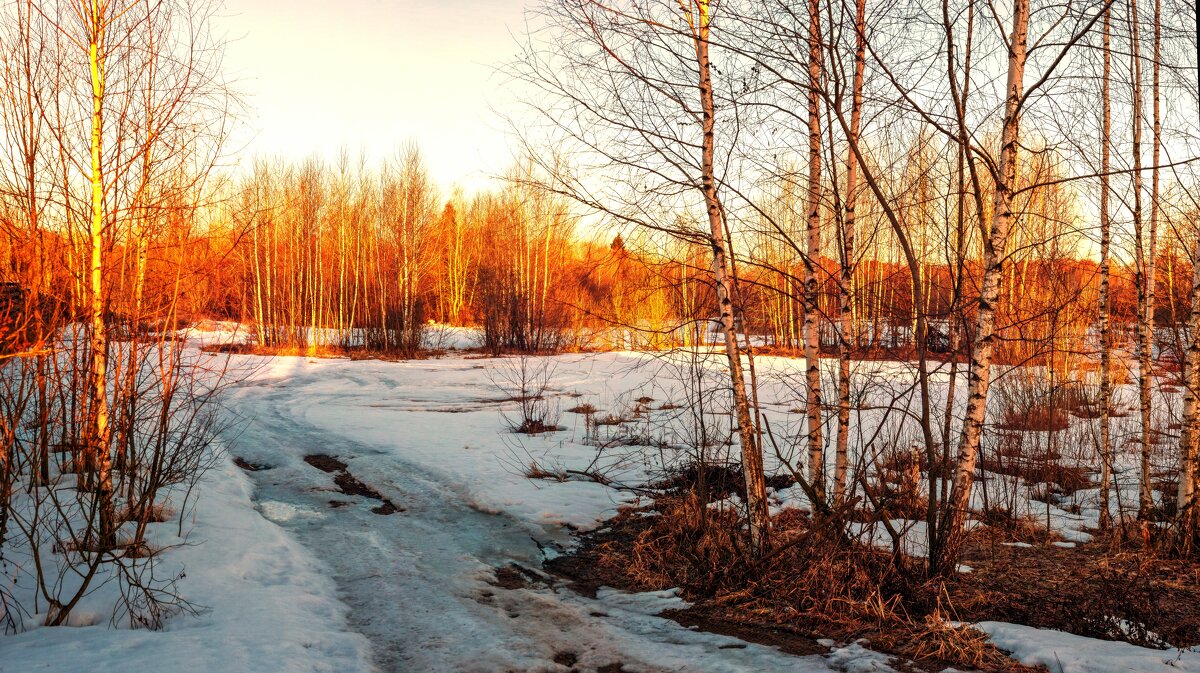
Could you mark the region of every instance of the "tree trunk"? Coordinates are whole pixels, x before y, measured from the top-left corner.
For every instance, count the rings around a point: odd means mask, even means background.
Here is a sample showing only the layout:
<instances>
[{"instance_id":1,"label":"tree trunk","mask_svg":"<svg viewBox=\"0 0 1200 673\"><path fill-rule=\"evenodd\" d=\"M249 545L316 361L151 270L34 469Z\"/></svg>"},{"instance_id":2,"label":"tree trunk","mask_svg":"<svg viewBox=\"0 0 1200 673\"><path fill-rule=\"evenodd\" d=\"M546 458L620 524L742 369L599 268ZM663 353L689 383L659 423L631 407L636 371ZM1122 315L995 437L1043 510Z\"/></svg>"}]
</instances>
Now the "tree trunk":
<instances>
[{"instance_id":1,"label":"tree trunk","mask_svg":"<svg viewBox=\"0 0 1200 673\"><path fill-rule=\"evenodd\" d=\"M91 398L88 473L94 472L95 486L100 506L99 519L99 549L110 549L115 546L116 523L112 495L111 455L109 451L110 437L107 397L107 369L108 347L106 330L104 288L104 224L105 216L103 170L103 103L105 90L104 37L105 20L99 0L91 2L88 52L92 93L92 109L90 145L91 155L90 185L91 189L90 258L90 343L89 394Z\"/></svg>"},{"instance_id":2,"label":"tree trunk","mask_svg":"<svg viewBox=\"0 0 1200 673\"><path fill-rule=\"evenodd\" d=\"M966 409L947 514L942 523L941 546L930 559L932 570L939 574L954 572L966 520L970 508L974 474L986 417L991 365L995 344L994 331L1006 248L1013 219L1013 191L1016 179L1020 113L1019 104L1023 94L1029 18L1029 0L1014 0L1013 21L1008 58L1005 110L1002 129L1000 155L996 170L991 221L983 245L983 275L980 286L976 329L969 372Z\"/></svg>"},{"instance_id":3,"label":"tree trunk","mask_svg":"<svg viewBox=\"0 0 1200 673\"><path fill-rule=\"evenodd\" d=\"M1143 224L1142 192L1143 188L1141 153L1142 149L1142 98L1140 44L1138 29L1138 11L1137 0L1130 0L1130 57L1132 100L1132 201L1135 254L1135 281L1137 290L1138 384L1141 427L1138 519L1145 520L1151 516L1153 507L1151 475L1152 423L1153 282L1154 278L1153 250L1148 259L1146 252L1146 233Z\"/></svg>"},{"instance_id":4,"label":"tree trunk","mask_svg":"<svg viewBox=\"0 0 1200 673\"><path fill-rule=\"evenodd\" d=\"M688 17L692 24L699 79L698 85L702 115L702 151L701 184L710 230L714 283L716 290L720 323L723 330L739 433L742 464L746 482L751 545L759 554L766 547L769 530L769 512L766 497L765 479L761 449L757 443L743 371L734 313L732 279L729 272L722 211L715 175L715 107L711 78L711 66L709 58L709 1L698 0L698 17Z\"/></svg>"},{"instance_id":5,"label":"tree trunk","mask_svg":"<svg viewBox=\"0 0 1200 673\"><path fill-rule=\"evenodd\" d=\"M809 480L817 497L825 499L825 472L820 361L819 302L820 286L818 276L820 261L820 242L821 150L818 88L820 84L821 70L820 11L819 0L809 0L808 121L808 151L807 220L807 243L804 258L804 332L803 336L807 390L806 406Z\"/></svg>"},{"instance_id":6,"label":"tree trunk","mask_svg":"<svg viewBox=\"0 0 1200 673\"><path fill-rule=\"evenodd\" d=\"M839 343L838 420L834 483L834 506L839 506L845 501L848 466L848 448L850 428L851 394L850 378L851 374L850 361L855 337L853 315L854 286L853 281L855 247L856 200L858 169L853 147L847 150L846 200L842 247L841 276L839 287L839 313L841 332ZM856 0L856 14L855 18L856 44L852 88L851 119L847 142L849 146L857 143L861 119L866 38L865 10L866 0Z\"/></svg>"},{"instance_id":7,"label":"tree trunk","mask_svg":"<svg viewBox=\"0 0 1200 673\"><path fill-rule=\"evenodd\" d=\"M1099 200L1101 237L1100 242L1100 282L1098 315L1100 347L1100 448L1101 466L1099 526L1100 530L1106 530L1111 526L1110 499L1112 459L1111 437L1110 401L1112 394L1110 316L1110 256L1111 226L1109 215L1111 106L1110 82L1111 78L1111 8L1105 10L1103 22L1103 64L1102 87L1101 154L1101 191Z\"/></svg>"},{"instance_id":8,"label":"tree trunk","mask_svg":"<svg viewBox=\"0 0 1200 673\"><path fill-rule=\"evenodd\" d=\"M1183 413L1180 442L1181 470L1177 497L1178 501L1178 512L1177 537L1180 541L1183 553L1190 553L1200 531L1200 441L1198 398L1200 394L1200 320L1200 237L1193 252L1193 276L1187 336L1189 343L1183 366Z\"/></svg>"}]
</instances>

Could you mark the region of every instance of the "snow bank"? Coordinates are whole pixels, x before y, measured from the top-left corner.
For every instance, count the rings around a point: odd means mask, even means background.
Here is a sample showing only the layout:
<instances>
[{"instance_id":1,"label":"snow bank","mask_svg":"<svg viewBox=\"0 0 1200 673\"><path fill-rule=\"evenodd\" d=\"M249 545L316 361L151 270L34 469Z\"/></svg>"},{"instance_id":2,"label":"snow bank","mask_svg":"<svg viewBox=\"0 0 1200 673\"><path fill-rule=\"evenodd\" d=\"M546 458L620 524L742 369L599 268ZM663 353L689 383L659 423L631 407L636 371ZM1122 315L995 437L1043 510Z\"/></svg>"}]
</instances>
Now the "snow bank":
<instances>
[{"instance_id":1,"label":"snow bank","mask_svg":"<svg viewBox=\"0 0 1200 673\"><path fill-rule=\"evenodd\" d=\"M980 622L975 627L988 634L996 646L1011 653L1014 658L1027 665L1044 665L1053 673L1200 673L1200 650L1157 650L1138 647L1127 643L1093 639L1057 631L1000 622Z\"/></svg>"},{"instance_id":2,"label":"snow bank","mask_svg":"<svg viewBox=\"0 0 1200 673\"><path fill-rule=\"evenodd\" d=\"M346 608L337 598L336 588L307 550L254 510L253 487L245 475L226 460L202 479L195 507L186 514L185 531L188 543L160 557L163 573L185 571L179 587L185 598L201 611L198 616L180 615L170 618L161 632L111 627L108 618L116 601L116 585L110 582L88 596L80 613L95 616L95 625L76 627L34 627L22 633L0 637L0 671L7 673L54 671L76 673L85 669L184 673L233 672L289 672L338 673L370 670L368 641L346 628ZM178 520L154 525L157 539L174 536Z\"/></svg>"}]
</instances>

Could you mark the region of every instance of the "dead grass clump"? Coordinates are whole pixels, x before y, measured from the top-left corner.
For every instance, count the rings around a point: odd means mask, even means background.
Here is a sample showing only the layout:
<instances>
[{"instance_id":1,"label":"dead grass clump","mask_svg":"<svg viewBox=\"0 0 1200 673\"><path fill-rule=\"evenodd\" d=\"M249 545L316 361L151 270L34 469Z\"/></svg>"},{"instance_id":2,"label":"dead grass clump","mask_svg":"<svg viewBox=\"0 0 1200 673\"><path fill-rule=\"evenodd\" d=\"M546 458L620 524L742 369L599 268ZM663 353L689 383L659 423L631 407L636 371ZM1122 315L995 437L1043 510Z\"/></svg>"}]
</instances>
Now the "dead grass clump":
<instances>
[{"instance_id":1,"label":"dead grass clump","mask_svg":"<svg viewBox=\"0 0 1200 673\"><path fill-rule=\"evenodd\" d=\"M693 493L698 494L707 502L717 501L735 495L745 501L746 495L745 476L740 465L735 463L707 463L701 464L693 461L686 464L652 485L652 488L666 492L675 496L682 496ZM795 485L795 478L788 474L766 475L765 481L768 489L781 490Z\"/></svg>"},{"instance_id":2,"label":"dead grass clump","mask_svg":"<svg viewBox=\"0 0 1200 673\"><path fill-rule=\"evenodd\" d=\"M660 498L655 504L660 514L649 518L649 522L624 543L610 543L601 546L598 560L604 573L624 575L631 585L643 590L661 590L677 586L690 595L709 596L745 585L749 554L740 535L740 516L733 511L710 509L693 494L682 497Z\"/></svg>"},{"instance_id":3,"label":"dead grass clump","mask_svg":"<svg viewBox=\"0 0 1200 673\"><path fill-rule=\"evenodd\" d=\"M997 506L993 506L978 513L978 519L988 526L985 534L994 542L1014 542L1028 544L1047 544L1059 538L1032 516L1017 516L1009 509Z\"/></svg>"},{"instance_id":4,"label":"dead grass clump","mask_svg":"<svg viewBox=\"0 0 1200 673\"><path fill-rule=\"evenodd\" d=\"M877 465L875 478L864 483L867 489L878 518L922 519L929 503L920 493L922 456L916 448L906 451L890 451Z\"/></svg>"},{"instance_id":5,"label":"dead grass clump","mask_svg":"<svg viewBox=\"0 0 1200 673\"><path fill-rule=\"evenodd\" d=\"M586 415L592 415L598 412L598 409L593 405L589 403L585 403L565 410L569 413L572 413Z\"/></svg>"},{"instance_id":6,"label":"dead grass clump","mask_svg":"<svg viewBox=\"0 0 1200 673\"><path fill-rule=\"evenodd\" d=\"M1044 671L1042 667L1029 667L1014 661L1004 652L992 644L985 633L969 625L956 624L959 620L949 615L940 607L922 620L914 621L906 633L902 631L889 637L896 639L891 648L898 653L917 661L940 661L955 662L956 666L966 666L974 670L998 671L1013 673Z\"/></svg>"},{"instance_id":7,"label":"dead grass clump","mask_svg":"<svg viewBox=\"0 0 1200 673\"><path fill-rule=\"evenodd\" d=\"M1125 414L1113 404L1112 399L1106 400L1101 400L1099 394L1099 388L1095 386L1090 386L1078 381L1071 381L1062 385L1055 393L1055 404L1075 417L1085 419L1096 419L1102 416L1106 403L1110 417L1118 417Z\"/></svg>"},{"instance_id":8,"label":"dead grass clump","mask_svg":"<svg viewBox=\"0 0 1200 673\"><path fill-rule=\"evenodd\" d=\"M1056 454L1030 454L1016 453L1008 456L1001 454L996 457L984 457L979 464L980 469L991 473L1017 477L1029 485L1044 484L1053 485L1046 492L1064 496L1092 486L1091 471L1085 467L1064 464Z\"/></svg>"},{"instance_id":9,"label":"dead grass clump","mask_svg":"<svg viewBox=\"0 0 1200 673\"><path fill-rule=\"evenodd\" d=\"M123 511L119 516L120 520L128 522L139 522L144 521L146 522L161 523L169 521L176 515L174 509L163 503L157 503L139 507L130 507Z\"/></svg>"},{"instance_id":10,"label":"dead grass clump","mask_svg":"<svg viewBox=\"0 0 1200 673\"><path fill-rule=\"evenodd\" d=\"M551 480L561 482L567 481L567 477L565 473L560 470L551 471L542 467L535 461L530 463L525 473L526 478L535 479Z\"/></svg>"},{"instance_id":11,"label":"dead grass clump","mask_svg":"<svg viewBox=\"0 0 1200 673\"><path fill-rule=\"evenodd\" d=\"M1015 368L999 379L994 389L1001 411L999 427L1006 430L1021 431L1056 431L1066 429L1070 421L1069 406L1084 404L1087 396L1081 385L1070 383L1051 386L1051 381L1037 368Z\"/></svg>"},{"instance_id":12,"label":"dead grass clump","mask_svg":"<svg viewBox=\"0 0 1200 673\"><path fill-rule=\"evenodd\" d=\"M543 418L526 418L512 430L517 433L533 435L551 432L555 432L561 429L558 425Z\"/></svg>"},{"instance_id":13,"label":"dead grass clump","mask_svg":"<svg viewBox=\"0 0 1200 673\"><path fill-rule=\"evenodd\" d=\"M620 415L610 413L608 414L594 416L592 420L593 425L598 426L617 426L630 421L631 420Z\"/></svg>"},{"instance_id":14,"label":"dead grass clump","mask_svg":"<svg viewBox=\"0 0 1200 673\"><path fill-rule=\"evenodd\" d=\"M151 557L155 550L143 541L136 541L132 538L124 536L117 540L114 547L104 549L97 536L89 533L82 539L67 539L57 541L52 547L53 553L66 555L75 554L88 555L100 553L104 553L122 557L138 559Z\"/></svg>"}]
</instances>

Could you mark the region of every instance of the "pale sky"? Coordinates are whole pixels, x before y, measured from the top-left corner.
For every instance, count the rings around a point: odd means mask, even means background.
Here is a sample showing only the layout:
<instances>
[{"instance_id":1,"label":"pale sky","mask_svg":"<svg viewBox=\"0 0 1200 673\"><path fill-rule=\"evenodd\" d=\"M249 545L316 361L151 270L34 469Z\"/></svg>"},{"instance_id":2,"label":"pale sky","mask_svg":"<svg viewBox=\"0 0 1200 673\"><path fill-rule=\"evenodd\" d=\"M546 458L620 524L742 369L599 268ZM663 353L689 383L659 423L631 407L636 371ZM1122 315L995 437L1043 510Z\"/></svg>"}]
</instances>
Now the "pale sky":
<instances>
[{"instance_id":1,"label":"pale sky","mask_svg":"<svg viewBox=\"0 0 1200 673\"><path fill-rule=\"evenodd\" d=\"M505 90L505 77L493 67L512 58L517 49L515 36L524 32L524 0L228 0L213 26L228 37L225 71L248 102L247 133L235 146L248 145L237 157L263 156L299 160L313 154L333 161L343 146L355 157L363 149L370 160L384 159L409 138L418 142L433 178L445 189L456 183L470 189L485 185L489 174L501 173L512 159L502 121L490 108L509 108L514 95Z\"/></svg>"}]
</instances>

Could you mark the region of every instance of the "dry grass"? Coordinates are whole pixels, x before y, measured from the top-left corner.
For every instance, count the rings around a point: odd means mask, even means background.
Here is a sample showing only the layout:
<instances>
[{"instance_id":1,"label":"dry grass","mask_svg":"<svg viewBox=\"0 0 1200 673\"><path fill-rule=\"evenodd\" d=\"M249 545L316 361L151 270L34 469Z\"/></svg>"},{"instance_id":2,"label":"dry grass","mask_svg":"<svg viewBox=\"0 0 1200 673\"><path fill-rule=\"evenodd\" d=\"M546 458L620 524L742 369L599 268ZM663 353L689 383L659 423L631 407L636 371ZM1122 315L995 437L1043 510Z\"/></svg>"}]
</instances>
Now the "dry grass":
<instances>
[{"instance_id":1,"label":"dry grass","mask_svg":"<svg viewBox=\"0 0 1200 673\"><path fill-rule=\"evenodd\" d=\"M89 534L81 540L75 539L59 540L52 546L52 551L57 554L94 554L102 552L128 558L147 558L155 554L155 550L144 541L138 542L128 537L122 537L116 541L115 547L103 550L96 536Z\"/></svg>"},{"instance_id":2,"label":"dry grass","mask_svg":"<svg viewBox=\"0 0 1200 673\"><path fill-rule=\"evenodd\" d=\"M925 458L915 450L893 450L887 452L876 465L874 478L865 482L865 486L870 496L869 501L873 506L870 510L873 519L889 518L920 519L925 516L928 500L921 495L921 468Z\"/></svg>"},{"instance_id":3,"label":"dry grass","mask_svg":"<svg viewBox=\"0 0 1200 673\"><path fill-rule=\"evenodd\" d=\"M147 507L139 508L129 508L122 512L119 517L122 521L133 522L138 522L144 520L148 522L162 523L172 520L176 513L174 509L167 505L162 503L155 503Z\"/></svg>"},{"instance_id":4,"label":"dry grass","mask_svg":"<svg viewBox=\"0 0 1200 673\"><path fill-rule=\"evenodd\" d=\"M973 670L1014 672L1041 671L1045 669L1026 666L1014 661L1003 652L990 643L986 634L970 626L953 624L959 619L952 618L940 607L919 621L914 621L908 633L900 634L894 648L896 652L916 661L938 661L955 662L955 666L966 666Z\"/></svg>"},{"instance_id":5,"label":"dry grass","mask_svg":"<svg viewBox=\"0 0 1200 673\"><path fill-rule=\"evenodd\" d=\"M1026 547L999 545L986 535L973 535L966 548L964 562L975 570L959 577L948 588L963 621L998 620L1060 630L1094 638L1126 641L1144 647L1189 647L1200 643L1200 563L1157 557L1131 527L1124 532L1114 531L1114 536L1072 548L1062 548L1045 543Z\"/></svg>"},{"instance_id":6,"label":"dry grass","mask_svg":"<svg viewBox=\"0 0 1200 673\"><path fill-rule=\"evenodd\" d=\"M980 460L979 465L980 469L992 473L1018 477L1028 484L1043 484L1052 485L1048 491L1060 494L1070 494L1076 491L1092 487L1091 471L1083 467L1063 464L1060 459L1044 455L1034 455L1026 456L1019 454L1010 456L986 457Z\"/></svg>"},{"instance_id":7,"label":"dry grass","mask_svg":"<svg viewBox=\"0 0 1200 673\"><path fill-rule=\"evenodd\" d=\"M631 421L632 419L616 414L609 413L607 414L599 415L592 417L592 424L595 426L617 426Z\"/></svg>"},{"instance_id":8,"label":"dry grass","mask_svg":"<svg viewBox=\"0 0 1200 673\"><path fill-rule=\"evenodd\" d=\"M915 661L918 668L937 671L949 666L991 671L1037 671L1011 661L976 630L951 626L949 601L941 587L924 583L918 570L882 551L814 531L806 514L793 509L785 510L773 520L773 551L755 560L745 545L740 512L708 507L692 493L657 498L649 517L646 510L625 509L601 532L587 537L576 556L559 558L549 567L591 587L606 585L635 590L657 590L676 587L695 605L679 617L708 628L778 645L781 633L800 639L831 638L845 642L868 638L871 647Z\"/></svg>"},{"instance_id":9,"label":"dry grass","mask_svg":"<svg viewBox=\"0 0 1200 673\"><path fill-rule=\"evenodd\" d=\"M549 470L544 468L534 460L525 471L526 478L533 479L539 479L563 482L567 481L567 475L561 470Z\"/></svg>"}]
</instances>

